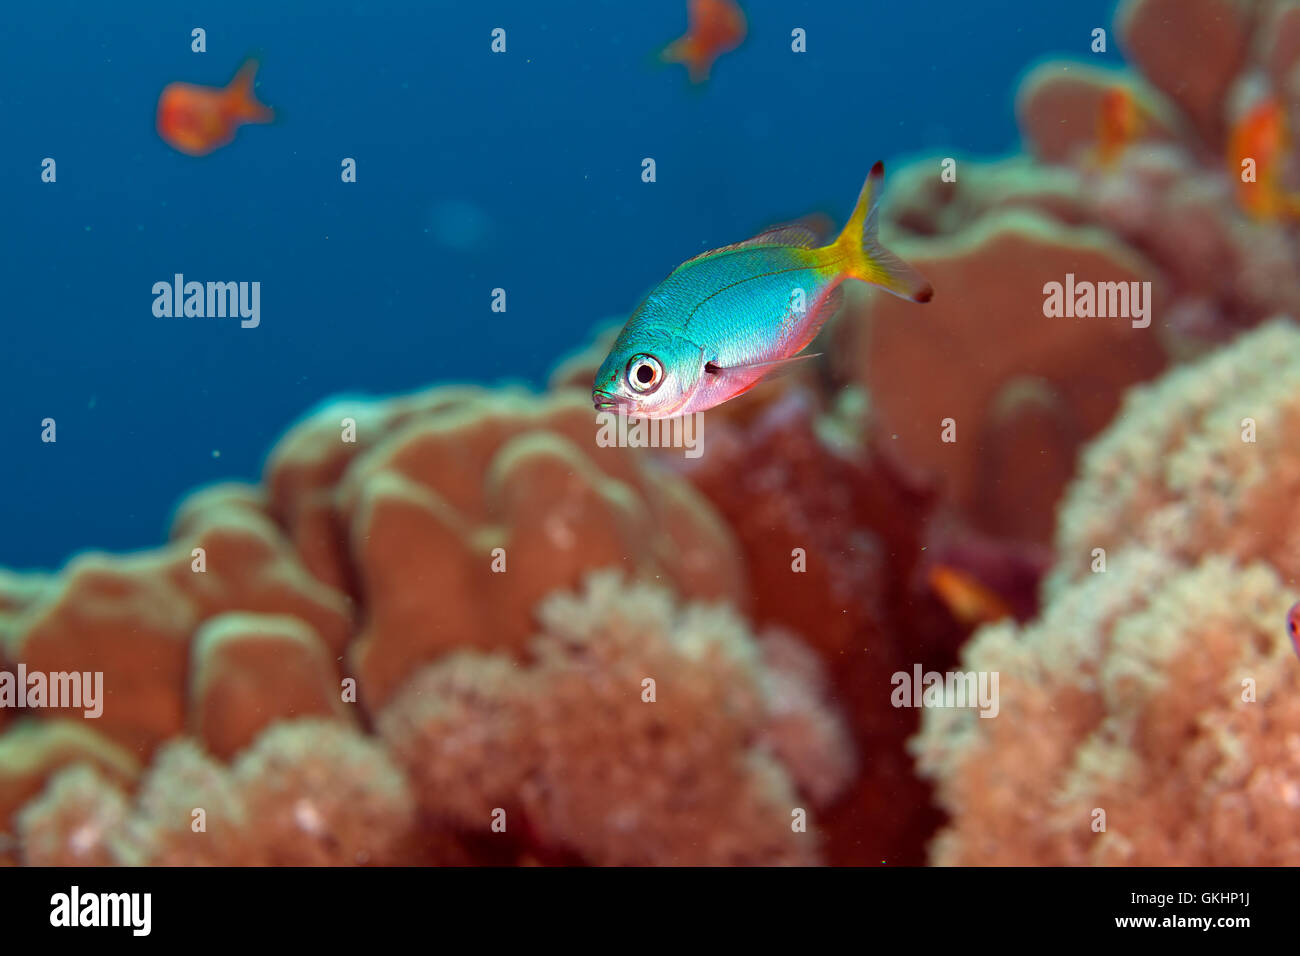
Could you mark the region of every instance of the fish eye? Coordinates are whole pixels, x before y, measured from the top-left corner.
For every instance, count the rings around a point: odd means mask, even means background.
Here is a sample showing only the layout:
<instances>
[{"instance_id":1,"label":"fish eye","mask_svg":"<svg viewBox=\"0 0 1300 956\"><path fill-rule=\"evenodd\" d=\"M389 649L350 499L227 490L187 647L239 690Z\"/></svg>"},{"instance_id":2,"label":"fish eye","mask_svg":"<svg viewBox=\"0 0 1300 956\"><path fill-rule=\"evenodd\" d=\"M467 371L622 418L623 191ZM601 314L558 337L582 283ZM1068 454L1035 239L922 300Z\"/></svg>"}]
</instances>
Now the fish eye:
<instances>
[{"instance_id":1,"label":"fish eye","mask_svg":"<svg viewBox=\"0 0 1300 956\"><path fill-rule=\"evenodd\" d=\"M632 356L627 365L626 376L628 384L637 392L646 393L654 391L661 383L665 373L662 364L655 356L645 353L640 353Z\"/></svg>"}]
</instances>

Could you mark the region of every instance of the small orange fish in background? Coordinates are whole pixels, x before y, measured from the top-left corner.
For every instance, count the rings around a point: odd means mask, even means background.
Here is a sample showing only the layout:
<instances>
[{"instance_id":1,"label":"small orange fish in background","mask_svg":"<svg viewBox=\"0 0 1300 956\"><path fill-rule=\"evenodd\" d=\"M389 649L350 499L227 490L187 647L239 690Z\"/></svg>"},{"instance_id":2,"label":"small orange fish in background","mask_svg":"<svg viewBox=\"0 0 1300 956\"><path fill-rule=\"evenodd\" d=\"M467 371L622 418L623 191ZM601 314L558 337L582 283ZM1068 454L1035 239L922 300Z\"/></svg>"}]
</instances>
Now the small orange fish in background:
<instances>
[{"instance_id":1,"label":"small orange fish in background","mask_svg":"<svg viewBox=\"0 0 1300 956\"><path fill-rule=\"evenodd\" d=\"M1145 125L1144 114L1132 91L1126 87L1117 85L1107 88L1102 94L1098 108L1096 128L1096 162L1103 167L1111 167L1141 133Z\"/></svg>"},{"instance_id":2,"label":"small orange fish in background","mask_svg":"<svg viewBox=\"0 0 1300 956\"><path fill-rule=\"evenodd\" d=\"M192 156L206 155L232 141L238 128L247 123L271 123L275 114L255 98L253 89L258 63L251 59L243 64L228 86L223 88L209 87L177 82L167 85L160 95L156 119L158 132L162 139L177 150Z\"/></svg>"},{"instance_id":3,"label":"small orange fish in background","mask_svg":"<svg viewBox=\"0 0 1300 956\"><path fill-rule=\"evenodd\" d=\"M927 580L930 588L941 600L956 620L971 626L988 623L1012 616L1012 610L1004 600L968 573L946 565L937 564L928 569Z\"/></svg>"},{"instance_id":4,"label":"small orange fish in background","mask_svg":"<svg viewBox=\"0 0 1300 956\"><path fill-rule=\"evenodd\" d=\"M1281 167L1290 148L1285 112L1280 103L1272 96L1262 99L1244 113L1232 127L1227 153L1229 170L1235 181L1238 205L1247 214L1258 220L1275 220L1285 217L1294 218L1300 210L1295 196L1287 193L1281 183ZM1243 181L1243 163L1247 158L1254 161L1254 181Z\"/></svg>"},{"instance_id":5,"label":"small orange fish in background","mask_svg":"<svg viewBox=\"0 0 1300 956\"><path fill-rule=\"evenodd\" d=\"M707 80L712 66L719 56L738 47L746 36L747 26L745 16L734 0L688 0L688 30L686 34L666 47L661 54L662 61L683 63L688 69L691 81L698 84Z\"/></svg>"}]
</instances>

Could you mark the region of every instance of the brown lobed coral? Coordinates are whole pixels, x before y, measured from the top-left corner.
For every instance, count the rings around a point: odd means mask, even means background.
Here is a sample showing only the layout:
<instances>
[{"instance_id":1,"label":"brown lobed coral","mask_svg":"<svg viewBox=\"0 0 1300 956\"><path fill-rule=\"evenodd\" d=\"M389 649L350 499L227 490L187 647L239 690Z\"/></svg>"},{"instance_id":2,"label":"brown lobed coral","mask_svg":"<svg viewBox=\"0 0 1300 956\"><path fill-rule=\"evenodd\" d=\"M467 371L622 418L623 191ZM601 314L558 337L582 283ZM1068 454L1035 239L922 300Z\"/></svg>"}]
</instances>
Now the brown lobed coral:
<instances>
[{"instance_id":1,"label":"brown lobed coral","mask_svg":"<svg viewBox=\"0 0 1300 956\"><path fill-rule=\"evenodd\" d=\"M143 758L185 727L189 643L202 622L231 611L293 615L329 652L338 653L349 638L351 607L345 596L321 584L303 570L293 551L269 518L226 494L209 494L181 511L175 543L158 551L128 556L89 554L76 558L11 623L6 635L5 658L39 672L102 672L105 700L95 730ZM81 717L75 708L67 715Z\"/></svg>"},{"instance_id":2,"label":"brown lobed coral","mask_svg":"<svg viewBox=\"0 0 1300 956\"><path fill-rule=\"evenodd\" d=\"M266 487L219 485L190 496L176 512L172 545L146 555L78 557L62 574L35 584L6 579L5 658L33 670L103 671L104 717L40 710L0 738L0 826L26 862L268 863L543 862L812 862L820 859L815 826L793 830L789 814L823 808L841 792L853 762L839 717L824 704L817 662L790 637L750 638L738 618L675 603L696 596L745 607L748 583L729 529L691 485L636 449L600 446L589 402L571 391L545 396L455 388L385 402L342 399L290 431L268 462ZM373 721L394 727L387 704L421 692L401 690L425 666L461 672L472 659L475 673L506 667L534 711L513 713L533 735L530 749L507 735L499 745L511 759L480 771L504 774L524 791L499 802L524 807L522 827L497 840L484 817L428 808L476 799L472 775L430 794L423 762L365 731ZM602 567L619 570L590 614L627 602L617 625L597 627L581 655L562 667L555 649L571 638L581 609L534 642L536 605ZM660 753L618 797L620 811L602 837L583 827L604 779L641 727ZM664 724L642 728L639 673L625 700L611 681L650 664L676 694L651 713L665 715ZM464 737L487 732L475 721L425 745L441 763ZM677 817L671 793L692 774L701 778L694 814ZM730 659L720 650L696 657L690 639L726 649L736 660L730 690L707 668ZM727 818L722 795L733 785L752 794L749 816ZM631 608L668 608L657 643ZM592 722L582 703L605 706L610 720ZM641 814L650 837L616 821ZM733 769L706 787L714 759ZM642 780L662 771L676 774L671 785ZM790 672L764 664L763 646ZM657 652L644 662L636 651L645 641Z\"/></svg>"},{"instance_id":3,"label":"brown lobed coral","mask_svg":"<svg viewBox=\"0 0 1300 956\"><path fill-rule=\"evenodd\" d=\"M912 303L874 293L862 308L850 310L834 327L834 379L866 388L881 431L892 436L899 455L943 483L943 492L980 530L1030 541L1050 540L1056 504L1073 468L1078 446L1111 420L1124 389L1159 372L1167 358L1155 334L1125 318L1045 316L1044 285L1065 282L1068 274L1089 282L1150 282L1154 313L1165 303L1160 274L1147 262L1095 230L1063 226L1028 210L1010 210L983 218L951 238L895 243L898 252L922 270L941 291L918 315Z\"/></svg>"}]
</instances>

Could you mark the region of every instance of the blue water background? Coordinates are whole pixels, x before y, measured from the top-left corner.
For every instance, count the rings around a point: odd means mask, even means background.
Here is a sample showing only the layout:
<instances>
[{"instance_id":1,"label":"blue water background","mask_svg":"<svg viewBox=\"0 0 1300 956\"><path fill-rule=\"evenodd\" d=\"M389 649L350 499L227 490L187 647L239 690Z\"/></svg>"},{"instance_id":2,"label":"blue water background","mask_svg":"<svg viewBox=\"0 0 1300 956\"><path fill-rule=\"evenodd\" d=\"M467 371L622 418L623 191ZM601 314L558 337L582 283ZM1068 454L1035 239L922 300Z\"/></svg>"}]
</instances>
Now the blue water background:
<instances>
[{"instance_id":1,"label":"blue water background","mask_svg":"<svg viewBox=\"0 0 1300 956\"><path fill-rule=\"evenodd\" d=\"M368 4L271 0L262 3L54 2L9 4L0 49L7 69L0 90L0 238L4 277L0 372L0 566L55 568L81 548L124 550L157 544L179 497L202 483L259 476L266 452L295 418L330 394L356 390L385 394L451 381L543 383L555 360L583 343L600 319L624 313L679 261L775 221L821 210L843 220L871 163L922 154L993 157L1018 147L1012 104L1016 82L1030 64L1055 54L1118 65L1119 53L1090 54L1090 30L1112 24L1113 0L1032 1L746 2L751 31L742 49L720 60L706 89L692 90L682 69L653 65L652 52L685 28L685 2L437 2ZM180 155L157 138L153 123L158 92L171 80L224 85L246 53L262 55L258 95L282 116L274 127L245 127L233 145L202 160ZM151 287L179 272L189 279L261 281L261 327L245 331L232 319L154 318ZM340 182L342 158L358 160L358 183ZM507 53L489 52L492 28L507 29ZM40 162L56 159L58 183L40 183ZM207 53L190 52L190 30L207 30ZM808 53L791 53L790 31L806 29ZM57 419L57 444L39 441L45 417ZM489 310L494 287L507 289L507 313ZM657 162L657 183L641 182L642 158Z\"/></svg>"}]
</instances>

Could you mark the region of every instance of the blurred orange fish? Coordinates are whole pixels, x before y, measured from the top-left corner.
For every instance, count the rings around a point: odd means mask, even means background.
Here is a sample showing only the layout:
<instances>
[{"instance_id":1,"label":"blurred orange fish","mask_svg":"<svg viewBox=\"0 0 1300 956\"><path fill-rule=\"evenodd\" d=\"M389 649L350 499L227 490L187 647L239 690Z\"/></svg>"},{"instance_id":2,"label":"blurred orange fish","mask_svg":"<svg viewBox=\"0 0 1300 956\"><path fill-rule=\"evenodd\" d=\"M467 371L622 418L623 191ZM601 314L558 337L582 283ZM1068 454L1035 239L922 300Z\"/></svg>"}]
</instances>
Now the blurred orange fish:
<instances>
[{"instance_id":1,"label":"blurred orange fish","mask_svg":"<svg viewBox=\"0 0 1300 956\"><path fill-rule=\"evenodd\" d=\"M685 35L667 46L660 55L664 61L684 63L693 83L702 83L708 78L712 65L720 55L738 47L746 35L747 26L744 14L734 0L689 0L688 13L688 30Z\"/></svg>"},{"instance_id":2,"label":"blurred orange fish","mask_svg":"<svg viewBox=\"0 0 1300 956\"><path fill-rule=\"evenodd\" d=\"M1281 167L1290 148L1285 112L1274 97L1266 97L1247 110L1232 127L1227 154L1230 173L1237 182L1238 205L1253 218L1264 220L1276 220L1285 216L1294 217L1298 211L1296 197L1287 193L1281 185ZM1243 163L1247 158L1254 161L1254 181L1242 181Z\"/></svg>"},{"instance_id":3,"label":"blurred orange fish","mask_svg":"<svg viewBox=\"0 0 1300 956\"><path fill-rule=\"evenodd\" d=\"M1096 136L1096 159L1099 165L1106 167L1112 166L1129 146L1140 134L1144 126L1143 112L1131 90L1126 87L1117 85L1107 88L1102 94L1098 108Z\"/></svg>"},{"instance_id":4,"label":"blurred orange fish","mask_svg":"<svg viewBox=\"0 0 1300 956\"><path fill-rule=\"evenodd\" d=\"M273 121L274 113L255 98L253 88L258 62L250 59L243 64L228 86L222 88L208 87L176 82L166 86L160 96L157 113L157 129L163 140L176 149L191 156L206 155L232 141L238 128L245 123L268 123Z\"/></svg>"},{"instance_id":5,"label":"blurred orange fish","mask_svg":"<svg viewBox=\"0 0 1300 956\"><path fill-rule=\"evenodd\" d=\"M993 622L1012 615L1012 611L1005 601L971 575L946 565L932 565L927 576L929 586L943 602L955 619L967 625L976 625Z\"/></svg>"}]
</instances>

